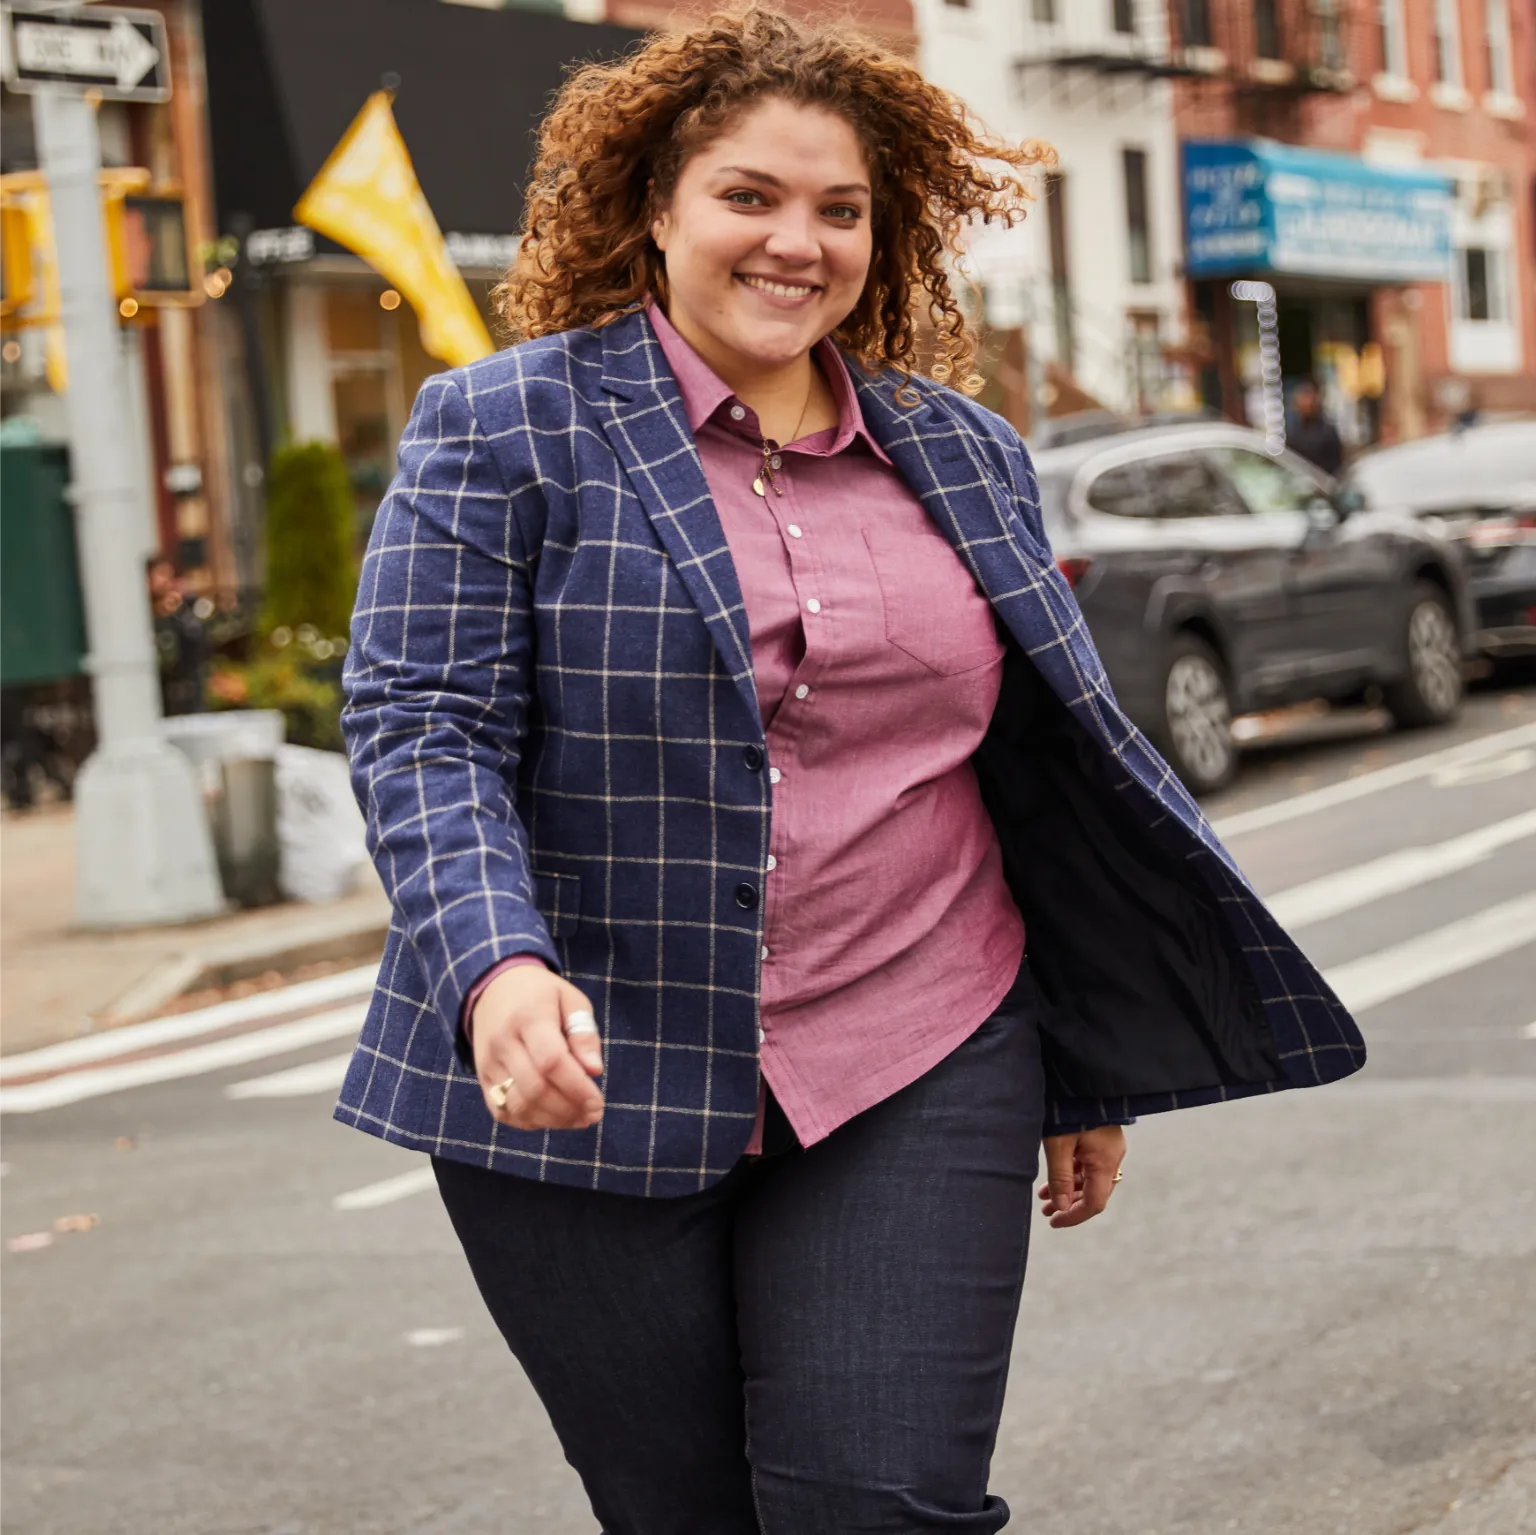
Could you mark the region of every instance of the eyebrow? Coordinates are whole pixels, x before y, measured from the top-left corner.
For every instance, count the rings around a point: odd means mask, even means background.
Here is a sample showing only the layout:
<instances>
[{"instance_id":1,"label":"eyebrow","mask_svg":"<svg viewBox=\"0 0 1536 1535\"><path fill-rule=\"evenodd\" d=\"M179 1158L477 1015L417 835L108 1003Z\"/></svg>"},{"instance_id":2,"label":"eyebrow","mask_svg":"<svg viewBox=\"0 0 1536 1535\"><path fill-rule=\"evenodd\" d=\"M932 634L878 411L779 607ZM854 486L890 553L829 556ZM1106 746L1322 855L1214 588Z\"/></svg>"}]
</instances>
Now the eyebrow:
<instances>
[{"instance_id":1,"label":"eyebrow","mask_svg":"<svg viewBox=\"0 0 1536 1535\"><path fill-rule=\"evenodd\" d=\"M725 166L717 168L716 175L735 175L758 181L778 189L783 189L784 183L778 178L766 172L747 167L733 166ZM870 186L862 182L836 184L823 189L823 195L846 195L852 193L870 193Z\"/></svg>"}]
</instances>

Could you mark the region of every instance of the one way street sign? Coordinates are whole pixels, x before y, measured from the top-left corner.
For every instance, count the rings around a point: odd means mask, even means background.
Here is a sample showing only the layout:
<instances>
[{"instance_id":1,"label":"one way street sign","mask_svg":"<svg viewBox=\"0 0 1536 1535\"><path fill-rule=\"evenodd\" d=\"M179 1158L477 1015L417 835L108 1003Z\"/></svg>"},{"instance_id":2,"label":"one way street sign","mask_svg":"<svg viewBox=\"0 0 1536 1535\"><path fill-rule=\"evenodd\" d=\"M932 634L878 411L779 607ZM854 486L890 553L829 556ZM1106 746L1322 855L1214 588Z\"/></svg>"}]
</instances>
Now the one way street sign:
<instances>
[{"instance_id":1,"label":"one way street sign","mask_svg":"<svg viewBox=\"0 0 1536 1535\"><path fill-rule=\"evenodd\" d=\"M159 13L143 10L110 9L94 6L88 11L8 9L5 18L5 83L17 91L63 90L80 93L93 92L111 100L164 101L171 94L164 21Z\"/></svg>"}]
</instances>

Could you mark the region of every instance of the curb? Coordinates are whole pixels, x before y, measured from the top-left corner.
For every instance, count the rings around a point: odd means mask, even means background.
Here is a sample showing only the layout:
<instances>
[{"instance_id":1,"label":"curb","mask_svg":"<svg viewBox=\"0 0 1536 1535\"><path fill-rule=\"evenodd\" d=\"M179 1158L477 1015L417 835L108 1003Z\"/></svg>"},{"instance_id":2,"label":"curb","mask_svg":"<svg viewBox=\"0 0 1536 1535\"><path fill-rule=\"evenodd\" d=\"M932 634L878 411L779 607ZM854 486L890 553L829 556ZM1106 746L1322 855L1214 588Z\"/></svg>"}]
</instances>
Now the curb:
<instances>
[{"instance_id":1,"label":"curb","mask_svg":"<svg viewBox=\"0 0 1536 1535\"><path fill-rule=\"evenodd\" d=\"M274 971L288 972L321 962L363 962L381 956L391 920L387 905L371 911L326 917L318 914L305 918L302 930L260 935L211 944L162 960L95 1017L94 1029L105 1029L151 1017L188 992L229 985Z\"/></svg>"}]
</instances>

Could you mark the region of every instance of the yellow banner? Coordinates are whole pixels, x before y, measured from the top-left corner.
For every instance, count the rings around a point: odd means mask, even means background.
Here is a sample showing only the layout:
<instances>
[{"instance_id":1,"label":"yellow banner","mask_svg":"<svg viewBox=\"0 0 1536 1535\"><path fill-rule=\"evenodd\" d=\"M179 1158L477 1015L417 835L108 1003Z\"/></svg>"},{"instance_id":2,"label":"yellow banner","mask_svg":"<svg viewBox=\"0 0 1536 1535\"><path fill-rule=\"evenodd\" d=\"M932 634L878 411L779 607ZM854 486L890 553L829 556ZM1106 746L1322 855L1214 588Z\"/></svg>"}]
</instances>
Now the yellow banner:
<instances>
[{"instance_id":1,"label":"yellow banner","mask_svg":"<svg viewBox=\"0 0 1536 1535\"><path fill-rule=\"evenodd\" d=\"M423 347L430 353L454 366L462 366L494 351L490 335L454 262L417 180L409 154L393 116L390 93L381 89L370 97L293 210L295 219L360 255L409 300L418 316Z\"/></svg>"}]
</instances>

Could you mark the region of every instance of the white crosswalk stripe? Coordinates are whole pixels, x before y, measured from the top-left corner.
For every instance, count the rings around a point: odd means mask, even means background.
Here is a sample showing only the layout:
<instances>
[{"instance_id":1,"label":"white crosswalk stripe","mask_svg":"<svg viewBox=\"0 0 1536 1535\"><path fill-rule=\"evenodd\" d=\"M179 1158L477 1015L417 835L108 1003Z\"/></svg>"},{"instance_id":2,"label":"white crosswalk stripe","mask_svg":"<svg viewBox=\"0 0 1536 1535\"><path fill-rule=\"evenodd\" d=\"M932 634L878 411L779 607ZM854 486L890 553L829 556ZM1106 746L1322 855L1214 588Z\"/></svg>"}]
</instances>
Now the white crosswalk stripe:
<instances>
[{"instance_id":1,"label":"white crosswalk stripe","mask_svg":"<svg viewBox=\"0 0 1536 1535\"><path fill-rule=\"evenodd\" d=\"M234 1100L257 1098L286 1098L333 1092L340 1088L351 1058L349 1052L315 1061L266 1075L233 1083L224 1089L225 1097Z\"/></svg>"},{"instance_id":2,"label":"white crosswalk stripe","mask_svg":"<svg viewBox=\"0 0 1536 1535\"><path fill-rule=\"evenodd\" d=\"M1311 881L1269 898L1266 903L1283 927L1300 928L1471 867L1513 843L1536 834L1536 810L1431 846L1404 848L1357 867Z\"/></svg>"},{"instance_id":3,"label":"white crosswalk stripe","mask_svg":"<svg viewBox=\"0 0 1536 1535\"><path fill-rule=\"evenodd\" d=\"M144 1060L120 1062L27 1083L0 1087L0 1113L36 1112L136 1087L195 1076L291 1052L310 1045L356 1034L367 1011L365 1002Z\"/></svg>"}]
</instances>

